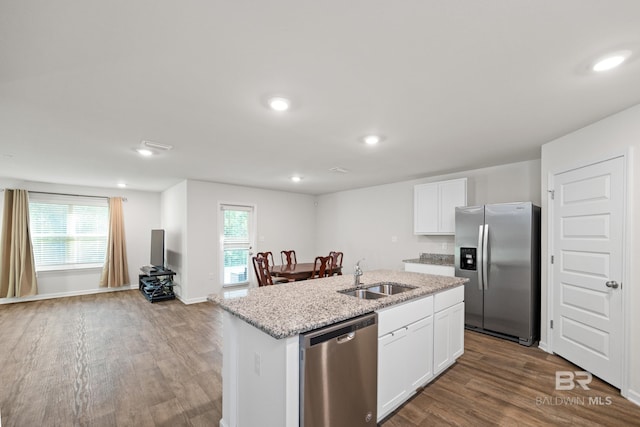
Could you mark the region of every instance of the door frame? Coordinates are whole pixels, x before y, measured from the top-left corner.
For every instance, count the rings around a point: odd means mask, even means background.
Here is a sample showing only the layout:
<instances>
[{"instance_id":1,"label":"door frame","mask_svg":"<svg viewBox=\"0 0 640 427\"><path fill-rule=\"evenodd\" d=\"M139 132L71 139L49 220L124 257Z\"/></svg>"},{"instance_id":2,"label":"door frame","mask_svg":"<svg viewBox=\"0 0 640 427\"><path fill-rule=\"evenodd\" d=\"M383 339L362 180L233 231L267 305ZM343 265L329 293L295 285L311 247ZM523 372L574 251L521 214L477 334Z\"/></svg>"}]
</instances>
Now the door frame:
<instances>
[{"instance_id":1,"label":"door frame","mask_svg":"<svg viewBox=\"0 0 640 427\"><path fill-rule=\"evenodd\" d=\"M554 320L554 271L550 259L554 252L554 234L555 224L553 220L554 214L552 195L555 186L554 177L559 174L582 168L617 158L622 157L624 166L623 175L623 207L622 272L622 284L621 288L622 296L622 336L624 341L622 347L622 353L621 396L628 397L629 384L631 331L630 324L631 302L629 297L629 288L633 282L631 270L632 218L632 211L633 169L633 148L629 147L623 150L614 151L609 154L588 160L580 161L558 169L549 171L547 178L548 188L542 190L547 192L547 239L548 259L544 261L547 266L547 320L546 324L547 338L547 351L554 354L553 331L550 326L550 320Z\"/></svg>"},{"instance_id":2,"label":"door frame","mask_svg":"<svg viewBox=\"0 0 640 427\"><path fill-rule=\"evenodd\" d=\"M257 203L230 201L219 201L217 203L217 213L218 217L217 224L217 228L216 232L218 239L217 251L218 265L218 278L220 285L220 289L224 289L224 248L223 237L221 233L224 219L222 212L222 206L226 205L237 206L244 206L252 208L252 217L250 234L253 233L250 237L250 248L255 251L257 240ZM248 267L248 284L242 284L234 285L239 287L246 286L251 287L255 282L255 275L252 263L249 260ZM226 286L227 289L233 288L234 284L230 286Z\"/></svg>"}]
</instances>

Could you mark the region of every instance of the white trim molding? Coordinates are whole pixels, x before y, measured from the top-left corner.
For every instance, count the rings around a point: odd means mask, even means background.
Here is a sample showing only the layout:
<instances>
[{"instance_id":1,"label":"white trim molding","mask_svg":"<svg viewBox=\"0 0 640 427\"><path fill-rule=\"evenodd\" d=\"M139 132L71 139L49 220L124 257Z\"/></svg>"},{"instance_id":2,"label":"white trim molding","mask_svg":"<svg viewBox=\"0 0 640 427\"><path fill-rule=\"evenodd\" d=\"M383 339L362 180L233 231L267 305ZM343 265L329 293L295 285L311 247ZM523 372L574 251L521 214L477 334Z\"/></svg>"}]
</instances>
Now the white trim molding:
<instances>
[{"instance_id":1,"label":"white trim molding","mask_svg":"<svg viewBox=\"0 0 640 427\"><path fill-rule=\"evenodd\" d=\"M638 392L631 390L627 390L627 391L626 395L622 395L628 399L626 400L628 400L637 405L640 406L640 392Z\"/></svg>"},{"instance_id":2,"label":"white trim molding","mask_svg":"<svg viewBox=\"0 0 640 427\"><path fill-rule=\"evenodd\" d=\"M53 293L22 297L0 298L0 305L5 304L35 301L59 298L79 296L93 294L131 290L137 290L139 285L131 285L114 288L101 288L85 290Z\"/></svg>"}]
</instances>

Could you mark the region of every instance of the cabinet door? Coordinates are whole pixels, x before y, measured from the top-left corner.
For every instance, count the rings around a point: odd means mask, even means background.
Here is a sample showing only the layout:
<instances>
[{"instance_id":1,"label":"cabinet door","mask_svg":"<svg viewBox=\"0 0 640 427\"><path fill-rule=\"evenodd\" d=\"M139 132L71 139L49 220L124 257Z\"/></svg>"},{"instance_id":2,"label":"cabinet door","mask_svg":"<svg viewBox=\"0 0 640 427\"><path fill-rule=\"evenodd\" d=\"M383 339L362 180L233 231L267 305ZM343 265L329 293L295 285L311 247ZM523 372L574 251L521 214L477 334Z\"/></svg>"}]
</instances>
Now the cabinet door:
<instances>
[{"instance_id":1,"label":"cabinet door","mask_svg":"<svg viewBox=\"0 0 640 427\"><path fill-rule=\"evenodd\" d=\"M439 182L439 213L438 232L453 234L455 233L455 207L462 206L466 206L467 202L466 197L466 179L461 179Z\"/></svg>"},{"instance_id":2,"label":"cabinet door","mask_svg":"<svg viewBox=\"0 0 640 427\"><path fill-rule=\"evenodd\" d=\"M438 183L416 185L414 188L414 234L420 234L437 233L439 218L438 219L439 205L438 200L439 196Z\"/></svg>"},{"instance_id":3,"label":"cabinet door","mask_svg":"<svg viewBox=\"0 0 640 427\"><path fill-rule=\"evenodd\" d=\"M434 375L437 375L454 363L456 359L464 353L464 302L462 302L434 314L434 354L433 358L434 368Z\"/></svg>"},{"instance_id":4,"label":"cabinet door","mask_svg":"<svg viewBox=\"0 0 640 427\"><path fill-rule=\"evenodd\" d=\"M451 334L451 356L454 361L464 353L464 302L460 302L451 308L451 321L452 325Z\"/></svg>"},{"instance_id":5,"label":"cabinet door","mask_svg":"<svg viewBox=\"0 0 640 427\"><path fill-rule=\"evenodd\" d=\"M424 386L433 376L433 315L407 326L408 335L410 360L407 366L408 381L410 386L410 392L414 391L418 388Z\"/></svg>"},{"instance_id":6,"label":"cabinet door","mask_svg":"<svg viewBox=\"0 0 640 427\"><path fill-rule=\"evenodd\" d=\"M405 400L409 392L407 385L406 367L409 354L408 335L406 327L378 338L378 388L377 407L378 421L387 415Z\"/></svg>"},{"instance_id":7,"label":"cabinet door","mask_svg":"<svg viewBox=\"0 0 640 427\"><path fill-rule=\"evenodd\" d=\"M433 360L434 366L434 375L437 375L446 369L450 365L454 362L451 359L451 351L452 345L451 340L453 325L452 323L451 308L449 308L436 313L434 314L434 341L433 339L434 352Z\"/></svg>"}]
</instances>

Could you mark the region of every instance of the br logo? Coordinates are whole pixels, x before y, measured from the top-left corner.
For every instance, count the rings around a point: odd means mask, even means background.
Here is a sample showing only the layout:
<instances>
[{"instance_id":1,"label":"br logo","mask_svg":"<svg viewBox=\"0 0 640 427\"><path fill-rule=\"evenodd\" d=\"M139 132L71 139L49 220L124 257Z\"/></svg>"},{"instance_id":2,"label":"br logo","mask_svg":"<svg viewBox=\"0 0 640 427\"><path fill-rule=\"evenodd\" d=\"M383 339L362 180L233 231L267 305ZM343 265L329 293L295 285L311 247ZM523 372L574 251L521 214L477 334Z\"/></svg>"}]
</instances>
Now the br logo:
<instances>
[{"instance_id":1,"label":"br logo","mask_svg":"<svg viewBox=\"0 0 640 427\"><path fill-rule=\"evenodd\" d=\"M555 390L573 390L576 386L576 384L584 390L591 390L588 386L592 380L592 374L588 372L584 371L556 371Z\"/></svg>"}]
</instances>

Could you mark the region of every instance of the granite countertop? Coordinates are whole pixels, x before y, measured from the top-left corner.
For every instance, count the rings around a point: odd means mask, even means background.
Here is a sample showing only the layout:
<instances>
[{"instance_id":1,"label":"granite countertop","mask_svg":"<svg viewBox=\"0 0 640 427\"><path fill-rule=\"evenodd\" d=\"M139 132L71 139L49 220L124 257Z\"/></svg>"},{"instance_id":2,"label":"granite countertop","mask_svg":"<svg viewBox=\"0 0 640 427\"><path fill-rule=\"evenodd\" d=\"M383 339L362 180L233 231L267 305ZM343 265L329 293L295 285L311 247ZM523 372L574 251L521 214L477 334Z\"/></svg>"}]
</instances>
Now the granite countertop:
<instances>
[{"instance_id":1,"label":"granite countertop","mask_svg":"<svg viewBox=\"0 0 640 427\"><path fill-rule=\"evenodd\" d=\"M289 283L250 289L245 292L224 292L210 295L208 299L219 304L222 308L277 339L289 337L367 313L408 300L431 294L461 285L469 279L390 270L366 271L361 278L362 285L366 286L381 282L390 282L416 286L413 290L373 300L359 299L336 291L354 289L353 275L347 275Z\"/></svg>"},{"instance_id":2,"label":"granite countertop","mask_svg":"<svg viewBox=\"0 0 640 427\"><path fill-rule=\"evenodd\" d=\"M422 253L419 258L403 260L404 263L427 264L432 265L455 266L454 255L442 254Z\"/></svg>"}]
</instances>

